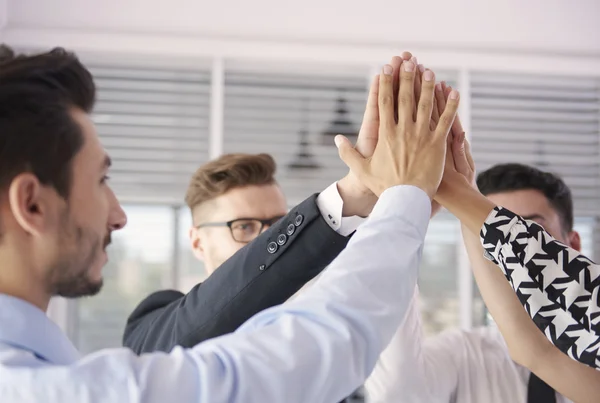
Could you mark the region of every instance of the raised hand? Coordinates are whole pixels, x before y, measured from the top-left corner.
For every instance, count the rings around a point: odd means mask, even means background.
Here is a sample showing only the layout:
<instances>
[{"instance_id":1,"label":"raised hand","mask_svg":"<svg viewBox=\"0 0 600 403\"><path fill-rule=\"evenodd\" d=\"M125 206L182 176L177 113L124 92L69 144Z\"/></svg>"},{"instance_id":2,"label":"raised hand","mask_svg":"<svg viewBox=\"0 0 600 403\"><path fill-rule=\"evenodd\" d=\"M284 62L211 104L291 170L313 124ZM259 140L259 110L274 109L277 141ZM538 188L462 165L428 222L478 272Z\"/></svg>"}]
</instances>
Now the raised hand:
<instances>
[{"instance_id":1,"label":"raised hand","mask_svg":"<svg viewBox=\"0 0 600 403\"><path fill-rule=\"evenodd\" d=\"M471 153L470 146L457 114L448 138L448 148L447 152L443 178L436 198L442 200L447 192L452 192L452 187L464 181L476 189L475 176L475 165ZM452 91L452 87L447 86L445 82L436 85L435 91L436 103L440 112L444 111L449 96Z\"/></svg>"},{"instance_id":2,"label":"raised hand","mask_svg":"<svg viewBox=\"0 0 600 403\"><path fill-rule=\"evenodd\" d=\"M373 207L377 200L377 196L368 188L350 171L347 176L338 181L338 190L344 202L343 205L342 216L348 216L358 215L363 217L369 215ZM376 75L371 84L363 119L356 143L355 148L363 157L371 157L377 144L379 132L379 114L378 105L379 83L379 75ZM397 93L399 86L399 72L402 62L410 60L412 56L410 52L404 52L401 57L397 56L393 57L390 64L393 70L392 74L395 91Z\"/></svg>"},{"instance_id":3,"label":"raised hand","mask_svg":"<svg viewBox=\"0 0 600 403\"><path fill-rule=\"evenodd\" d=\"M336 136L336 142L341 158L366 187L378 196L387 188L397 185L414 185L425 191L432 199L436 193L442 177L446 151L446 139L457 111L459 100L459 93L453 90L449 95L446 107L435 130L431 129L430 122L434 100L435 77L432 71L426 70L422 75L423 80L415 119L413 112L415 107L415 74L418 67L413 61L403 62L398 93L394 92L393 68L390 64L385 66L379 80L378 108L379 112L379 138L372 157L366 158L353 148L349 141L343 136ZM397 97L397 111L394 106Z\"/></svg>"}]
</instances>

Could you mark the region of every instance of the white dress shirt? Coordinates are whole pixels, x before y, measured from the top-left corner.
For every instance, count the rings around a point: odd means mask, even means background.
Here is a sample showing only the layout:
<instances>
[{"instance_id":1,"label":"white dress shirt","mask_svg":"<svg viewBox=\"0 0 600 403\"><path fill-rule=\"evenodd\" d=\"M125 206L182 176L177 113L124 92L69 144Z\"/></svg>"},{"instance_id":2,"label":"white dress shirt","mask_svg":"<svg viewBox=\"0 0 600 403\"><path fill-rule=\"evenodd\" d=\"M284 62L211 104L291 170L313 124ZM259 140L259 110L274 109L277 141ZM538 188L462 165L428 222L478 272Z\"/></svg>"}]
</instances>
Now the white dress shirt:
<instances>
[{"instance_id":1,"label":"white dress shirt","mask_svg":"<svg viewBox=\"0 0 600 403\"><path fill-rule=\"evenodd\" d=\"M266 310L254 316L234 333L204 342L191 349L175 348L170 354L156 353L139 356L124 348L101 351L80 359L64 334L38 309L21 300L0 294L0 402L193 402L208 403L231 402L337 402L355 390L372 370L379 355L404 317L415 287L424 239L430 215L430 200L424 192L411 186L399 186L384 192L368 220L359 228L347 247L331 265L316 284L293 302Z\"/></svg>"},{"instance_id":2,"label":"white dress shirt","mask_svg":"<svg viewBox=\"0 0 600 403\"><path fill-rule=\"evenodd\" d=\"M332 184L319 194L316 201L317 206L322 216L331 228L343 236L350 236L366 218L358 216L350 216L342 217L343 202L337 187L337 182Z\"/></svg>"},{"instance_id":3,"label":"white dress shirt","mask_svg":"<svg viewBox=\"0 0 600 403\"><path fill-rule=\"evenodd\" d=\"M510 357L507 347L501 334L495 326L474 329L470 331L457 330L449 330L428 339L423 339L420 313L418 303L418 290L415 290L415 295L403 322L382 354L374 370L365 384L370 403L398 403L402 402L429 403L527 403L527 388L530 371L514 362ZM557 393L557 403L566 403L571 402Z\"/></svg>"}]
</instances>

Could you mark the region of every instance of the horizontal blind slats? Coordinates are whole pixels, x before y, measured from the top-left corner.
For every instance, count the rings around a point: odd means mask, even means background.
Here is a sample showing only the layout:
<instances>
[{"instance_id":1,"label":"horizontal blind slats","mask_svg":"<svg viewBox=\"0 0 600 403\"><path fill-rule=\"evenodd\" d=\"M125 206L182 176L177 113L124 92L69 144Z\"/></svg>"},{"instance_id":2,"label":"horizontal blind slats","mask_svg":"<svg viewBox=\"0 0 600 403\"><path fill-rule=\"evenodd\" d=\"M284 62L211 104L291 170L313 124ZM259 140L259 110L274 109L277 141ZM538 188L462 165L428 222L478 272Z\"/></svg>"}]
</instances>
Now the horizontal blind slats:
<instances>
[{"instance_id":1,"label":"horizontal blind slats","mask_svg":"<svg viewBox=\"0 0 600 403\"><path fill-rule=\"evenodd\" d=\"M517 162L536 166L560 175L572 189L577 214L598 215L600 211L600 86L598 78L555 77L477 72L471 75L471 123L473 143L473 154L480 171L498 163Z\"/></svg>"},{"instance_id":2,"label":"horizontal blind slats","mask_svg":"<svg viewBox=\"0 0 600 403\"><path fill-rule=\"evenodd\" d=\"M166 203L181 203L191 175L208 157L209 118L210 114L210 71L180 69L148 68L102 65L94 65L89 67L95 79L98 92L98 102L93 116L100 138L113 160L111 171L111 184L119 198L124 201L143 200Z\"/></svg>"}]
</instances>

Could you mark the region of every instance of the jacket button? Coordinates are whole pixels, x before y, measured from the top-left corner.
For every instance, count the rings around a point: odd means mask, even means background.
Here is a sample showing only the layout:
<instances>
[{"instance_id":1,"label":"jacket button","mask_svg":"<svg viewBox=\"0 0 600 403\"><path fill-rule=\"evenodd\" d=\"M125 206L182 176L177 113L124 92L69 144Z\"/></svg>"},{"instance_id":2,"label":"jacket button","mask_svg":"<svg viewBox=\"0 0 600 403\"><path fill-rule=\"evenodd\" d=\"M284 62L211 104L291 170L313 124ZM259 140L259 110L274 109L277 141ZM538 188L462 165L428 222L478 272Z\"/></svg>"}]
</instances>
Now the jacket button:
<instances>
[{"instance_id":1,"label":"jacket button","mask_svg":"<svg viewBox=\"0 0 600 403\"><path fill-rule=\"evenodd\" d=\"M273 254L278 250L278 246L276 242L271 242L267 245L267 249L268 253Z\"/></svg>"},{"instance_id":2,"label":"jacket button","mask_svg":"<svg viewBox=\"0 0 600 403\"><path fill-rule=\"evenodd\" d=\"M287 236L284 234L280 234L277 238L277 244L281 246L283 246L287 241Z\"/></svg>"},{"instance_id":3,"label":"jacket button","mask_svg":"<svg viewBox=\"0 0 600 403\"><path fill-rule=\"evenodd\" d=\"M262 265L260 265L259 268L260 271L264 271L266 267L264 264Z\"/></svg>"},{"instance_id":4,"label":"jacket button","mask_svg":"<svg viewBox=\"0 0 600 403\"><path fill-rule=\"evenodd\" d=\"M302 214L298 214L295 218L294 223L296 227L300 226L303 222L304 217L303 216Z\"/></svg>"},{"instance_id":5,"label":"jacket button","mask_svg":"<svg viewBox=\"0 0 600 403\"><path fill-rule=\"evenodd\" d=\"M287 227L286 232L288 236L290 236L294 234L296 228L294 224L290 223Z\"/></svg>"}]
</instances>

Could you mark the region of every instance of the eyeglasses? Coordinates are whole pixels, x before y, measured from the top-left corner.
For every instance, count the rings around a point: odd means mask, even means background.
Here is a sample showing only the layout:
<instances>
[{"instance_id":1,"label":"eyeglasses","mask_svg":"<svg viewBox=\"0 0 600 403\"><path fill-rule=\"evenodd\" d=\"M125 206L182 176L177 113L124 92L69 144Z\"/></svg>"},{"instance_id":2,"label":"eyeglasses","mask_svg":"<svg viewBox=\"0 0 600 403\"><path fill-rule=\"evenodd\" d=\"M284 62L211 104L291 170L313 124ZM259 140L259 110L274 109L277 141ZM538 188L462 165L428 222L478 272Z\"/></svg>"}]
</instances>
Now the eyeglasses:
<instances>
[{"instance_id":1,"label":"eyeglasses","mask_svg":"<svg viewBox=\"0 0 600 403\"><path fill-rule=\"evenodd\" d=\"M235 241L242 243L249 243L260 235L265 227L266 225L268 228L284 216L278 216L276 217L262 220L253 218L241 218L225 222L220 222L206 223L196 226L198 229L206 227L222 227L227 226L230 230L232 236Z\"/></svg>"}]
</instances>

